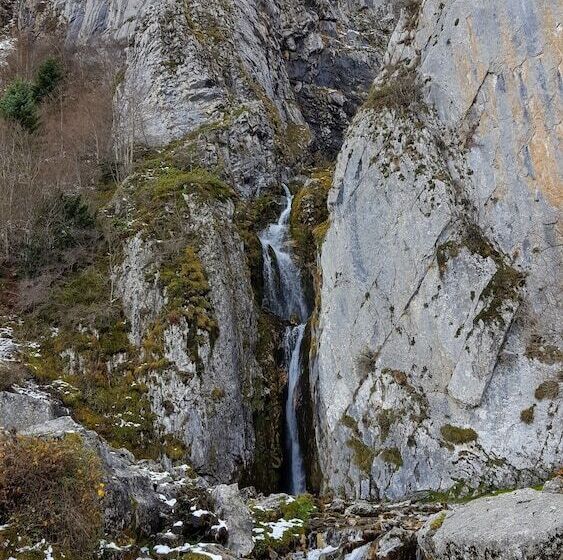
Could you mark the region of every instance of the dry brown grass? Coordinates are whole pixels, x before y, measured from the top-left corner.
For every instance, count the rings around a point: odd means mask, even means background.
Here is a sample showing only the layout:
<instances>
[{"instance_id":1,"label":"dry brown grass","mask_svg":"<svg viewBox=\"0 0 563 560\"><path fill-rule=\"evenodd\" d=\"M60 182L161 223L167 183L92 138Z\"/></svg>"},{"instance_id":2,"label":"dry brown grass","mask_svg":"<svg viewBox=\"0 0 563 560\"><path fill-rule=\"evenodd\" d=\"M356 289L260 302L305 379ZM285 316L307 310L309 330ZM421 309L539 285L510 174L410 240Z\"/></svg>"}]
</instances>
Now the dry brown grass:
<instances>
[{"instance_id":1,"label":"dry brown grass","mask_svg":"<svg viewBox=\"0 0 563 560\"><path fill-rule=\"evenodd\" d=\"M60 440L45 440L30 437L3 435L0 439L0 519L10 524L18 534L35 542L42 539L55 546L69 558L94 559L102 528L101 498L104 492L99 458L91 451L85 448L79 436L69 435Z\"/></svg>"}]
</instances>

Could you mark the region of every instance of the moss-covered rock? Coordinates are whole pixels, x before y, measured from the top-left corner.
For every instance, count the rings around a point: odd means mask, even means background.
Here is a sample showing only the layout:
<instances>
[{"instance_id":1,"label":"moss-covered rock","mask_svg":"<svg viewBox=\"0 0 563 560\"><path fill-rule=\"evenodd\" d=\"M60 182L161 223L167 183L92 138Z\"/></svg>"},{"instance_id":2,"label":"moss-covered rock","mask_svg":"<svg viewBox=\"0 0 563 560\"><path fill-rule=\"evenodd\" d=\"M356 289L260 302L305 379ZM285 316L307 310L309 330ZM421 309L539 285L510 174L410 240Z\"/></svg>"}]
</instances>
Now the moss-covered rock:
<instances>
[{"instance_id":1,"label":"moss-covered rock","mask_svg":"<svg viewBox=\"0 0 563 560\"><path fill-rule=\"evenodd\" d=\"M447 424L441 427L440 432L442 436L447 442L455 444L464 444L469 443L476 440L478 436L476 432L471 428L464 428L451 425Z\"/></svg>"}]
</instances>

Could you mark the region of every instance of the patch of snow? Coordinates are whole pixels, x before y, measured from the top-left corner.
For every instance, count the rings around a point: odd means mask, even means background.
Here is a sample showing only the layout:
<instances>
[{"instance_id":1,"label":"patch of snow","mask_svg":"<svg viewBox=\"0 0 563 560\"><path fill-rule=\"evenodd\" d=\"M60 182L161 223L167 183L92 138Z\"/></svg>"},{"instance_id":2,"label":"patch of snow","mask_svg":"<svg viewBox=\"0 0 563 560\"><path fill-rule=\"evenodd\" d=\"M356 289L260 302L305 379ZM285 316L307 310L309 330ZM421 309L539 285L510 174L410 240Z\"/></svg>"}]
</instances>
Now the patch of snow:
<instances>
[{"instance_id":1,"label":"patch of snow","mask_svg":"<svg viewBox=\"0 0 563 560\"><path fill-rule=\"evenodd\" d=\"M174 507L177 502L178 501L174 498L168 499L167 498L165 495L161 494L158 495L159 499L171 507Z\"/></svg>"},{"instance_id":2,"label":"patch of snow","mask_svg":"<svg viewBox=\"0 0 563 560\"><path fill-rule=\"evenodd\" d=\"M220 518L218 524L211 526L211 529L214 530L218 531L222 528L226 528L224 529L228 530L228 527L225 521L221 519Z\"/></svg>"},{"instance_id":3,"label":"patch of snow","mask_svg":"<svg viewBox=\"0 0 563 560\"><path fill-rule=\"evenodd\" d=\"M336 547L329 545L328 546L322 549L315 549L308 552L307 555L306 560L319 560L320 556L323 554L329 554L337 550L337 547Z\"/></svg>"},{"instance_id":4,"label":"patch of snow","mask_svg":"<svg viewBox=\"0 0 563 560\"><path fill-rule=\"evenodd\" d=\"M197 509L199 510L192 511L192 515L193 515L196 517L200 517L203 515L211 514L211 512L207 510Z\"/></svg>"}]
</instances>

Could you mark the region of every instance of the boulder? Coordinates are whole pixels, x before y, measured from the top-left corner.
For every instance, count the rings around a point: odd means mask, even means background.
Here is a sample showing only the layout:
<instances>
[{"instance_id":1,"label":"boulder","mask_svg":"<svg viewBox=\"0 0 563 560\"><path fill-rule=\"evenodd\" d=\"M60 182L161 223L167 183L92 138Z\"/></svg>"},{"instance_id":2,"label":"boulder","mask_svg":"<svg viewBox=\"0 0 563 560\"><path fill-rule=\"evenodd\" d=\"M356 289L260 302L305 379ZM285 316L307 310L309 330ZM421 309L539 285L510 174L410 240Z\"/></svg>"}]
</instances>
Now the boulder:
<instances>
[{"instance_id":1,"label":"boulder","mask_svg":"<svg viewBox=\"0 0 563 560\"><path fill-rule=\"evenodd\" d=\"M237 556L245 556L251 553L254 547L253 537L252 539L253 520L249 509L244 503L237 484L229 485L222 484L217 486L211 490L211 496L214 503L215 513L226 522L228 533L228 542L227 547Z\"/></svg>"},{"instance_id":2,"label":"boulder","mask_svg":"<svg viewBox=\"0 0 563 560\"><path fill-rule=\"evenodd\" d=\"M127 528L132 528L144 535L154 534L160 529L161 515L172 508L166 500L166 496L159 495L155 490L149 471L136 465L132 454L125 449L117 450L112 448L94 432L86 429L68 416L62 416L30 427L19 432L23 435L55 439L63 437L69 433L79 434L86 445L96 451L100 458L105 472L106 493L104 503L104 515L106 530L111 535Z\"/></svg>"},{"instance_id":3,"label":"boulder","mask_svg":"<svg viewBox=\"0 0 563 560\"><path fill-rule=\"evenodd\" d=\"M449 511L438 514L429 519L418 534L418 545L422 560L487 560L493 558L501 558L505 560L560 560L563 549L563 494L536 491L531 489L524 489L492 497L483 497Z\"/></svg>"},{"instance_id":4,"label":"boulder","mask_svg":"<svg viewBox=\"0 0 563 560\"><path fill-rule=\"evenodd\" d=\"M2 391L0 394L0 426L9 430L14 429L17 431L23 430L36 424L52 420L66 413L65 409L40 393L18 394L20 393Z\"/></svg>"}]
</instances>

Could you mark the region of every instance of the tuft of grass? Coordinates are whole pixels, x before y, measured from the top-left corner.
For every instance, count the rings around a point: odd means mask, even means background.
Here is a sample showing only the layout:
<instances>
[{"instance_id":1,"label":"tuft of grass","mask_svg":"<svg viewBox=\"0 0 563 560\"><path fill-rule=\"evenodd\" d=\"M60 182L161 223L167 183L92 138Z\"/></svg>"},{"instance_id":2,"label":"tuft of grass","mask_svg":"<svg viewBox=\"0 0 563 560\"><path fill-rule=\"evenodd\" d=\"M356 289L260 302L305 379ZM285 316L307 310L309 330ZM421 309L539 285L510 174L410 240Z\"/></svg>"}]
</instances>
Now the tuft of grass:
<instances>
[{"instance_id":1,"label":"tuft of grass","mask_svg":"<svg viewBox=\"0 0 563 560\"><path fill-rule=\"evenodd\" d=\"M523 422L527 424L531 424L533 422L534 418L534 406L532 406L528 408L521 411L520 416L520 417Z\"/></svg>"},{"instance_id":2,"label":"tuft of grass","mask_svg":"<svg viewBox=\"0 0 563 560\"><path fill-rule=\"evenodd\" d=\"M464 428L453 426L448 424L441 427L441 434L444 439L449 442L455 444L465 444L476 440L478 436L474 430L470 428Z\"/></svg>"},{"instance_id":3,"label":"tuft of grass","mask_svg":"<svg viewBox=\"0 0 563 560\"><path fill-rule=\"evenodd\" d=\"M446 517L446 512L441 512L430 524L430 528L434 531L438 530L442 525Z\"/></svg>"},{"instance_id":4,"label":"tuft of grass","mask_svg":"<svg viewBox=\"0 0 563 560\"><path fill-rule=\"evenodd\" d=\"M555 379L548 379L540 384L536 389L534 395L537 400L542 400L547 399L552 400L556 398L559 394L559 382Z\"/></svg>"},{"instance_id":5,"label":"tuft of grass","mask_svg":"<svg viewBox=\"0 0 563 560\"><path fill-rule=\"evenodd\" d=\"M364 107L378 112L387 109L403 112L407 110L414 104L419 104L422 99L421 90L416 71L415 69L411 69L401 68L393 77L389 78L387 82L379 86L373 86L365 103Z\"/></svg>"}]
</instances>

